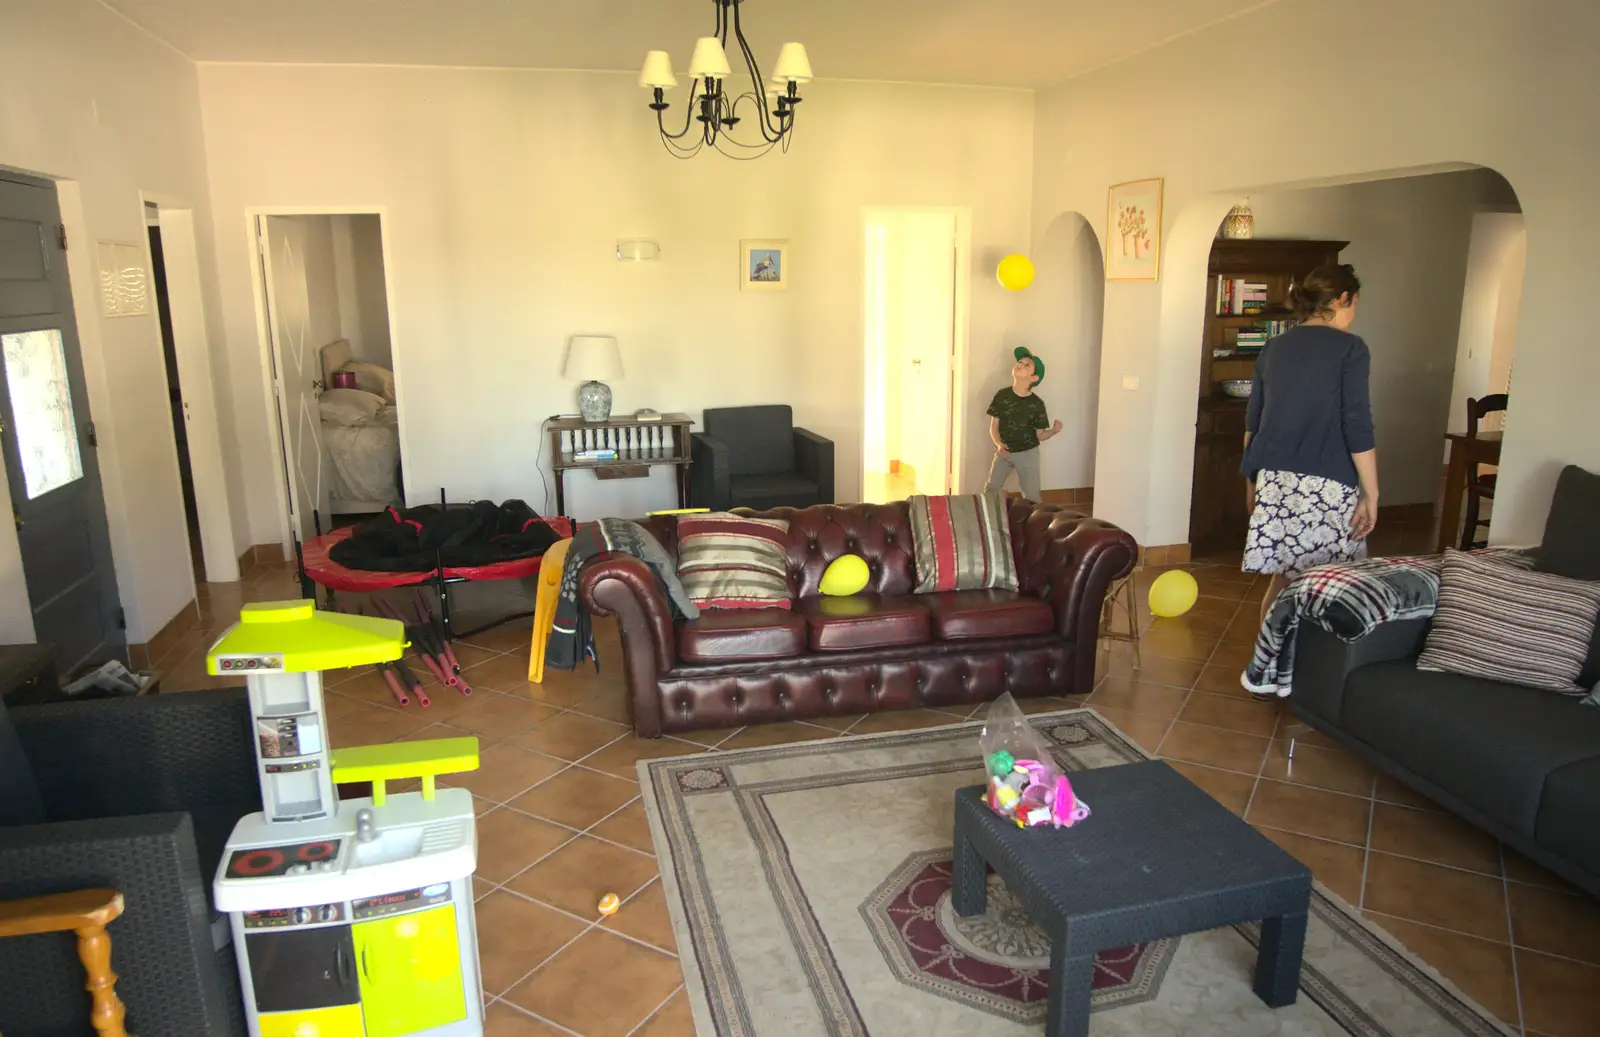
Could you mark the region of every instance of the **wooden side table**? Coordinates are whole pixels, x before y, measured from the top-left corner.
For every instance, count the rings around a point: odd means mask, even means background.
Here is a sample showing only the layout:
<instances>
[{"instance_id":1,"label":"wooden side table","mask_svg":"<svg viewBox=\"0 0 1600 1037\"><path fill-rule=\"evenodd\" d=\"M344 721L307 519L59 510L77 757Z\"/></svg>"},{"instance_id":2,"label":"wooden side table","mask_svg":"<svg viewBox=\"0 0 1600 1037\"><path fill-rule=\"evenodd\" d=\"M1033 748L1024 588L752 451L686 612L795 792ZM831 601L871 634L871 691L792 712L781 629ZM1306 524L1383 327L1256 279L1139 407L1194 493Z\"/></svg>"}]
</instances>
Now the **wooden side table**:
<instances>
[{"instance_id":1,"label":"wooden side table","mask_svg":"<svg viewBox=\"0 0 1600 1037\"><path fill-rule=\"evenodd\" d=\"M643 421L631 416L591 422L575 418L556 419L548 424L558 515L566 516L564 480L568 471L589 470L602 480L646 477L653 466L671 466L675 468L679 508L688 508L692 418L683 413L666 413L659 420ZM616 459L595 461L579 459L577 453L594 449L616 450Z\"/></svg>"}]
</instances>

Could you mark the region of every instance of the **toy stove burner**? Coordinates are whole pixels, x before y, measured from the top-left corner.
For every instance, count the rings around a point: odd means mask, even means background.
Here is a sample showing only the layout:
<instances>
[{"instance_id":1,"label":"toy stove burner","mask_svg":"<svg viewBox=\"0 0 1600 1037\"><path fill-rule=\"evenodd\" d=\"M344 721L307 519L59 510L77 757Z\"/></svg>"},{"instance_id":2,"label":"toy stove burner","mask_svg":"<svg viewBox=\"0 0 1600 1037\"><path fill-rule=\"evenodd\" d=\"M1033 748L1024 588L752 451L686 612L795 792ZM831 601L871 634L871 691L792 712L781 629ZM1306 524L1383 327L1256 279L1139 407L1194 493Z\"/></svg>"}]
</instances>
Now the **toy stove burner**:
<instances>
[{"instance_id":1,"label":"toy stove burner","mask_svg":"<svg viewBox=\"0 0 1600 1037\"><path fill-rule=\"evenodd\" d=\"M295 849L295 856L299 861L312 862L331 858L337 853L338 845L337 841L323 841L301 845Z\"/></svg>"},{"instance_id":2,"label":"toy stove burner","mask_svg":"<svg viewBox=\"0 0 1600 1037\"><path fill-rule=\"evenodd\" d=\"M284 873L285 856L282 851L275 849L263 849L261 850L237 851L230 860L229 874L238 877L259 877L280 875Z\"/></svg>"},{"instance_id":3,"label":"toy stove burner","mask_svg":"<svg viewBox=\"0 0 1600 1037\"><path fill-rule=\"evenodd\" d=\"M322 871L330 869L341 845L341 840L332 839L274 847L260 847L233 851L229 859L227 876L231 878L265 878L307 873L313 870Z\"/></svg>"}]
</instances>

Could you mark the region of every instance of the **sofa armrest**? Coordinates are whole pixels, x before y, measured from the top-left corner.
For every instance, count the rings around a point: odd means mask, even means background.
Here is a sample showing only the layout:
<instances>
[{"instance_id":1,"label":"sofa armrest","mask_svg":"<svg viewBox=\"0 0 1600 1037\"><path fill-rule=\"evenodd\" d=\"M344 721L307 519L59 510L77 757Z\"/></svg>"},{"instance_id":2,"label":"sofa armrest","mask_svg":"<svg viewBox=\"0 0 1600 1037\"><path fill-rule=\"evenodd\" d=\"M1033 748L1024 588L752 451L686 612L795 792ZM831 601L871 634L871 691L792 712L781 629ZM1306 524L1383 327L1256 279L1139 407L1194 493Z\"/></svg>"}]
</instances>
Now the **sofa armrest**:
<instances>
[{"instance_id":1,"label":"sofa armrest","mask_svg":"<svg viewBox=\"0 0 1600 1037\"><path fill-rule=\"evenodd\" d=\"M796 465L799 473L817 484L819 492L818 503L834 503L835 496L834 442L806 429L796 427L793 431Z\"/></svg>"},{"instance_id":2,"label":"sofa armrest","mask_svg":"<svg viewBox=\"0 0 1600 1037\"><path fill-rule=\"evenodd\" d=\"M580 601L594 614L615 616L618 622L625 672L632 699L635 730L640 737L659 737L663 730L658 675L676 666L676 630L671 605L654 572L641 559L616 552L605 552L587 561L579 580Z\"/></svg>"},{"instance_id":3,"label":"sofa armrest","mask_svg":"<svg viewBox=\"0 0 1600 1037\"><path fill-rule=\"evenodd\" d=\"M1347 642L1314 623L1300 622L1295 649L1291 703L1292 712L1320 720L1335 727L1342 727L1342 707L1347 679L1350 673L1363 666L1409 659L1420 654L1431 624L1429 617L1394 621L1381 624L1363 637Z\"/></svg>"},{"instance_id":4,"label":"sofa armrest","mask_svg":"<svg viewBox=\"0 0 1600 1037\"><path fill-rule=\"evenodd\" d=\"M210 814L233 812L234 818L262 809L247 694L241 687L193 693L67 702L20 708L12 713L19 739L35 773L48 817L57 821L182 811Z\"/></svg>"},{"instance_id":5,"label":"sofa armrest","mask_svg":"<svg viewBox=\"0 0 1600 1037\"><path fill-rule=\"evenodd\" d=\"M110 925L113 969L119 974L117 993L126 1006L128 1031L141 1034L232 1034L225 983L237 983L236 977L221 975L209 925L206 890L212 876L200 873L189 816L179 813L158 814L7 828L0 842L0 899L6 900L90 888L114 889L122 894L127 911ZM0 939L0 1033L86 1033L89 1006L73 934L59 933Z\"/></svg>"},{"instance_id":6,"label":"sofa armrest","mask_svg":"<svg viewBox=\"0 0 1600 1037\"><path fill-rule=\"evenodd\" d=\"M1111 583L1133 572L1139 550L1132 536L1113 524L1086 516L1065 506L1030 502L1019 498L1010 502L1009 509L1021 591L1047 600L1054 610L1057 633L1075 646L1072 681L1068 693L1086 692L1092 688L1103 601Z\"/></svg>"},{"instance_id":7,"label":"sofa armrest","mask_svg":"<svg viewBox=\"0 0 1600 1037\"><path fill-rule=\"evenodd\" d=\"M714 511L728 511L731 507L731 488L728 450L724 443L706 433L692 433L691 438L691 506L708 508Z\"/></svg>"}]
</instances>

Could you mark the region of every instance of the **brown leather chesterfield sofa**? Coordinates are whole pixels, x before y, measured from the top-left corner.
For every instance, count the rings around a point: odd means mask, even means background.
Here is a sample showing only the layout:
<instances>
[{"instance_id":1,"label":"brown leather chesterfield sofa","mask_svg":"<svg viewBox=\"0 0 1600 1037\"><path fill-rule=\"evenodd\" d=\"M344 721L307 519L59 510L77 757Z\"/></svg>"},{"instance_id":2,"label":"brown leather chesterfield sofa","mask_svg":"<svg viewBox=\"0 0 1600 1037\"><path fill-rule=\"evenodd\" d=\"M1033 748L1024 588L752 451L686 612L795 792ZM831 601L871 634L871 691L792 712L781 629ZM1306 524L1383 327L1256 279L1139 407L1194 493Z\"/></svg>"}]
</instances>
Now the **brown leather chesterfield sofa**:
<instances>
[{"instance_id":1,"label":"brown leather chesterfield sofa","mask_svg":"<svg viewBox=\"0 0 1600 1037\"><path fill-rule=\"evenodd\" d=\"M1008 691L1018 697L1085 693L1092 689L1101 606L1109 584L1134 569L1136 542L1124 530L1065 508L1015 498L1007 505L1021 591L976 591L915 595L914 547L906 503L774 509L750 514L790 520L788 555L794 609L704 610L697 621L674 621L661 585L641 560L609 552L589 560L579 581L582 602L592 613L617 617L636 732L639 736L889 710L983 702ZM847 552L861 555L868 563L872 579L863 594L848 598L822 597L817 587L827 564ZM676 556L676 518L663 515L646 524L669 553Z\"/></svg>"}]
</instances>

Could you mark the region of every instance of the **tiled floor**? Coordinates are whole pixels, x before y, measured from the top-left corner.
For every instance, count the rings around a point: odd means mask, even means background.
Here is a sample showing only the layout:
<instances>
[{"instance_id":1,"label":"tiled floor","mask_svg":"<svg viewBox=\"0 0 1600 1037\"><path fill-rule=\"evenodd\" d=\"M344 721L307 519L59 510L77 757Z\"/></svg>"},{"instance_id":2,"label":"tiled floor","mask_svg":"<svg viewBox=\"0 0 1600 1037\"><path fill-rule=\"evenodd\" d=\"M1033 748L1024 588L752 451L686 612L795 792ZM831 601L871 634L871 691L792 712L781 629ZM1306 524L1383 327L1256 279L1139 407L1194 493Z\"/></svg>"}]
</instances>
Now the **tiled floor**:
<instances>
[{"instance_id":1,"label":"tiled floor","mask_svg":"<svg viewBox=\"0 0 1600 1037\"><path fill-rule=\"evenodd\" d=\"M482 741L482 769L462 779L480 805L479 928L490 1037L561 1034L672 1037L694 1033L634 770L638 759L947 723L964 717L932 710L692 734L683 739L637 740L630 734L613 629L600 627L603 674L550 673L542 686L525 682L530 627L523 621L495 629L456 650L476 691L470 698L434 687L431 708L398 707L371 672L329 672L327 704L336 745L473 733ZM1091 705L1147 750L1167 758L1210 793L1312 867L1321 881L1480 1002L1531 1037L1589 1037L1600 1029L1600 904L1375 771L1319 735L1302 733L1292 762L1286 757L1290 725L1281 709L1249 700L1236 683L1254 635L1262 583L1222 564L1192 565L1204 596L1183 619L1150 621L1143 642L1143 667L1135 673L1126 644L1101 652L1098 685L1088 697L1024 702L1031 711ZM203 625L158 663L167 691L215 686L200 661L205 646L244 601L297 596L286 566L258 568L241 584L209 586L202 602ZM626 901L618 915L602 921L594 905L608 891ZM1393 530L1394 549L1418 549L1428 532ZM505 595L473 586L482 607L508 607ZM1139 573L1140 597L1155 572Z\"/></svg>"}]
</instances>

